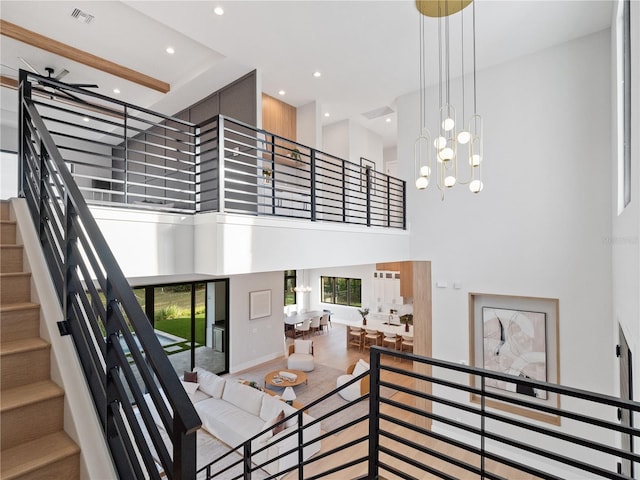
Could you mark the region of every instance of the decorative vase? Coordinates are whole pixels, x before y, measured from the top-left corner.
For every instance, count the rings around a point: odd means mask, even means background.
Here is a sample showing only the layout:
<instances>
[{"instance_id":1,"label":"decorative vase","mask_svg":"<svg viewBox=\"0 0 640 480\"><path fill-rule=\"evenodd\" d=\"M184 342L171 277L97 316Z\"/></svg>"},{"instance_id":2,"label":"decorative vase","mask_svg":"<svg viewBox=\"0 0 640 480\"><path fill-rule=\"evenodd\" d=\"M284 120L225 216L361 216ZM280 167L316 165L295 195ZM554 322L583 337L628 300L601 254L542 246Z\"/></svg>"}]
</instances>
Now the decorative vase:
<instances>
[{"instance_id":1,"label":"decorative vase","mask_svg":"<svg viewBox=\"0 0 640 480\"><path fill-rule=\"evenodd\" d=\"M409 332L409 323L405 323L405 332Z\"/></svg>"},{"instance_id":2,"label":"decorative vase","mask_svg":"<svg viewBox=\"0 0 640 480\"><path fill-rule=\"evenodd\" d=\"M367 324L366 317L363 317L363 325L366 326Z\"/></svg>"}]
</instances>

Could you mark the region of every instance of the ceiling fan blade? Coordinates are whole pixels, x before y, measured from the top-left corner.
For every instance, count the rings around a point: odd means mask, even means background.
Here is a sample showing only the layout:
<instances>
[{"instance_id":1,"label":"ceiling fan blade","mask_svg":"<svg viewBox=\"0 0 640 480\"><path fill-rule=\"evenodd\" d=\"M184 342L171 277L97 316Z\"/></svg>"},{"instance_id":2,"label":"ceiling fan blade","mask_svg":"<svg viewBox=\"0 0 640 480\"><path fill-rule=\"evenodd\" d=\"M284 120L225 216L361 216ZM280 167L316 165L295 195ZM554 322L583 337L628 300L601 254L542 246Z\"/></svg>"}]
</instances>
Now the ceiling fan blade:
<instances>
[{"instance_id":1,"label":"ceiling fan blade","mask_svg":"<svg viewBox=\"0 0 640 480\"><path fill-rule=\"evenodd\" d=\"M6 64L3 63L1 64L0 65L3 67L17 72L19 70Z\"/></svg>"},{"instance_id":2,"label":"ceiling fan blade","mask_svg":"<svg viewBox=\"0 0 640 480\"><path fill-rule=\"evenodd\" d=\"M64 69L53 78L58 81L59 81L65 76L70 73L67 69Z\"/></svg>"},{"instance_id":3,"label":"ceiling fan blade","mask_svg":"<svg viewBox=\"0 0 640 480\"><path fill-rule=\"evenodd\" d=\"M82 88L98 88L100 87L96 84L89 84L76 83L72 84L69 84L75 87Z\"/></svg>"},{"instance_id":4,"label":"ceiling fan blade","mask_svg":"<svg viewBox=\"0 0 640 480\"><path fill-rule=\"evenodd\" d=\"M39 75L41 75L35 67L22 57L18 57L19 61L20 60L33 72Z\"/></svg>"}]
</instances>

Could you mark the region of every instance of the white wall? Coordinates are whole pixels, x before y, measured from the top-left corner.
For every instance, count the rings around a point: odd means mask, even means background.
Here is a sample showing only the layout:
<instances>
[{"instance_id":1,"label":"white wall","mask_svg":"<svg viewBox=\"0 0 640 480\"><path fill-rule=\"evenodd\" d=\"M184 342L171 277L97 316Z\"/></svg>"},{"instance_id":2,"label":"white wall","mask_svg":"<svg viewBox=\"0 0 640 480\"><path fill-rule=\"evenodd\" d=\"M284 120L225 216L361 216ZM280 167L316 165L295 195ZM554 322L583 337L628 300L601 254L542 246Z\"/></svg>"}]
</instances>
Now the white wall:
<instances>
[{"instance_id":1,"label":"white wall","mask_svg":"<svg viewBox=\"0 0 640 480\"><path fill-rule=\"evenodd\" d=\"M352 121L351 120L349 129L350 133L349 156L349 160L359 165L361 156L376 163L376 171L384 171L383 160L383 142L381 136Z\"/></svg>"},{"instance_id":2,"label":"white wall","mask_svg":"<svg viewBox=\"0 0 640 480\"><path fill-rule=\"evenodd\" d=\"M323 146L322 151L340 158L349 160L349 144L350 140L349 135L349 120L344 120L327 125L322 128Z\"/></svg>"},{"instance_id":3,"label":"white wall","mask_svg":"<svg viewBox=\"0 0 640 480\"><path fill-rule=\"evenodd\" d=\"M383 142L381 136L350 120L343 120L323 127L323 151L356 164L360 164L360 158L363 157L375 162L377 171L384 171L383 160Z\"/></svg>"},{"instance_id":4,"label":"white wall","mask_svg":"<svg viewBox=\"0 0 640 480\"><path fill-rule=\"evenodd\" d=\"M284 280L282 271L232 276L230 280L230 309L229 313L230 345L230 372L236 372L284 355L284 333L283 316L284 294L283 284ZM271 316L249 320L249 292L261 290L271 290Z\"/></svg>"},{"instance_id":5,"label":"white wall","mask_svg":"<svg viewBox=\"0 0 640 480\"><path fill-rule=\"evenodd\" d=\"M318 103L314 101L299 107L296 110L296 142L321 150L322 150L322 128L320 122L320 108Z\"/></svg>"},{"instance_id":6,"label":"white wall","mask_svg":"<svg viewBox=\"0 0 640 480\"><path fill-rule=\"evenodd\" d=\"M139 277L188 274L194 272L194 240L193 217L189 215L181 215L98 207L90 208L104 236L126 277Z\"/></svg>"},{"instance_id":7,"label":"white wall","mask_svg":"<svg viewBox=\"0 0 640 480\"><path fill-rule=\"evenodd\" d=\"M0 199L7 199L18 196L18 165L17 154L3 151L0 154L0 162L2 174L0 181Z\"/></svg>"},{"instance_id":8,"label":"white wall","mask_svg":"<svg viewBox=\"0 0 640 480\"><path fill-rule=\"evenodd\" d=\"M433 185L423 192L408 188L409 218L412 235L411 255L413 259L432 260L432 281L447 280L449 287L433 289L433 357L454 361L469 360L468 341L468 292L559 298L560 380L562 384L614 395L611 314L611 247L608 241L611 229L610 76L610 32L604 31L478 73L478 108L484 119L484 192L474 196L463 185L447 192L444 202ZM411 94L398 99L400 175L413 185L413 144L418 132L418 94ZM436 88L429 90L430 105L436 105ZM461 281L461 290L451 289L452 281ZM572 409L566 400L563 406Z\"/></svg>"},{"instance_id":9,"label":"white wall","mask_svg":"<svg viewBox=\"0 0 640 480\"><path fill-rule=\"evenodd\" d=\"M618 338L618 322L621 327L634 357L634 387L633 398L640 398L640 353L640 204L639 200L640 192L640 140L635 133L640 131L640 82L636 81L631 84L632 113L631 134L632 139L631 152L631 170L632 174L631 201L625 209L618 213L618 197L619 193L618 182L619 166L617 162L621 137L617 139L615 135L618 131L622 136L622 125L618 123L618 111L616 101L616 86L623 81L616 74L615 49L616 28L612 34L612 93L613 103L611 123L615 140L612 144L613 169L611 207L613 218L612 233L609 240L612 248L613 268L612 288L613 296L613 309L612 316L615 342ZM640 51L640 4L631 1L631 52ZM632 53L631 57L632 69L632 78L640 79L640 57Z\"/></svg>"}]
</instances>

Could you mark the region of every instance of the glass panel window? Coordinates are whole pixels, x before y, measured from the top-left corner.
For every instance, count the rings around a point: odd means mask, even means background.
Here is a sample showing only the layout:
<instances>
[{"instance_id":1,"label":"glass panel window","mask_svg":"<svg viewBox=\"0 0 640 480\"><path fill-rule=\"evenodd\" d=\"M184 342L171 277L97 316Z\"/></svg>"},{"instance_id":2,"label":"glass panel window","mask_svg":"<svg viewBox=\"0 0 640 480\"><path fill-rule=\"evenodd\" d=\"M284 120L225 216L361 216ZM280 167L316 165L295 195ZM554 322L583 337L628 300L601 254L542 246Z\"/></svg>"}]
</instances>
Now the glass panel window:
<instances>
[{"instance_id":1,"label":"glass panel window","mask_svg":"<svg viewBox=\"0 0 640 480\"><path fill-rule=\"evenodd\" d=\"M321 301L324 303L334 303L334 277L321 277L322 289L322 296Z\"/></svg>"},{"instance_id":2,"label":"glass panel window","mask_svg":"<svg viewBox=\"0 0 640 480\"><path fill-rule=\"evenodd\" d=\"M296 270L286 270L284 273L284 306L297 304L296 292L295 289L297 281Z\"/></svg>"},{"instance_id":3,"label":"glass panel window","mask_svg":"<svg viewBox=\"0 0 640 480\"><path fill-rule=\"evenodd\" d=\"M322 288L321 297L321 302L349 306L361 307L361 279L355 279L339 277L323 277L321 279Z\"/></svg>"}]
</instances>

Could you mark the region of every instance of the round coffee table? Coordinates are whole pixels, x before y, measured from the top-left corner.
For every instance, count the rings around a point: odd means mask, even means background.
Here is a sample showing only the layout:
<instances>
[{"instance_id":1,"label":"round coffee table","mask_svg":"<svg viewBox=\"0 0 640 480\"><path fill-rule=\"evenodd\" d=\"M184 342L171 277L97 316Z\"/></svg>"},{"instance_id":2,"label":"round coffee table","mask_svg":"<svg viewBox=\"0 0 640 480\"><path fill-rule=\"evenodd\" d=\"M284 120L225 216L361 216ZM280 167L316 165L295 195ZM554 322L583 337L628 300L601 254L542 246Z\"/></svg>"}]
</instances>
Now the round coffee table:
<instances>
[{"instance_id":1,"label":"round coffee table","mask_svg":"<svg viewBox=\"0 0 640 480\"><path fill-rule=\"evenodd\" d=\"M270 385L270 386L283 388L287 387L291 387L299 385L303 383L307 383L307 377L306 373L298 370L286 369L279 370L273 371L265 375L265 385ZM295 381L289 379L285 377L280 376L280 372L286 372L297 375L297 377Z\"/></svg>"}]
</instances>

